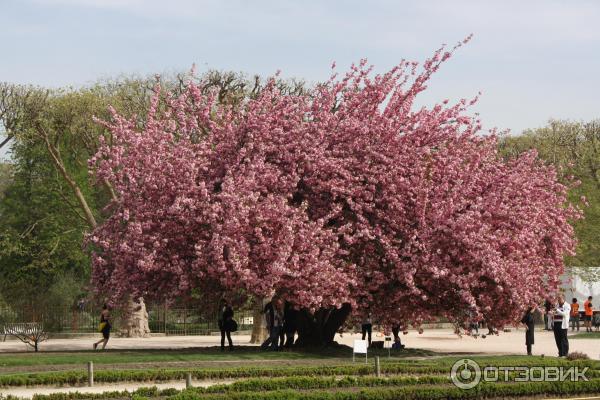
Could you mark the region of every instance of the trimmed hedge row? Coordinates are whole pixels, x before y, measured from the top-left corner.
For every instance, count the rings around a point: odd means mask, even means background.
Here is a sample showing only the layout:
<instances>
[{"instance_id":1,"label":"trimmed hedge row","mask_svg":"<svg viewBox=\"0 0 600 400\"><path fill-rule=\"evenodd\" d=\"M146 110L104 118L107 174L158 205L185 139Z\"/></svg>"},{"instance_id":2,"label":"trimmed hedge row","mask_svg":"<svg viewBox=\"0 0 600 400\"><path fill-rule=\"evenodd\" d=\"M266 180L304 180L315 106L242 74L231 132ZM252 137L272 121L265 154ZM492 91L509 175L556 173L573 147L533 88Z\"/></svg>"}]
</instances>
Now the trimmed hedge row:
<instances>
[{"instance_id":1,"label":"trimmed hedge row","mask_svg":"<svg viewBox=\"0 0 600 400\"><path fill-rule=\"evenodd\" d=\"M531 356L497 356L471 357L467 356L463 358L470 358L477 362L481 367L490 366L495 366L499 367L504 366L568 366L587 366L591 368L600 369L600 361L588 359L570 360L564 358ZM444 357L440 359L414 360L410 360L413 366L452 366L457 360L462 359L457 357L449 358ZM391 364L398 364L398 361L392 361ZM382 365L384 365L386 359L382 359ZM409 360L401 361L406 364Z\"/></svg>"},{"instance_id":2,"label":"trimmed hedge row","mask_svg":"<svg viewBox=\"0 0 600 400\"><path fill-rule=\"evenodd\" d=\"M348 376L338 379L331 377L322 378L316 377L259 378L240 381L229 384L220 384L204 388L200 387L192 388L186 390L198 394L211 394L241 392L290 390L306 390L340 388L361 387L372 387L422 385L449 384L450 381L448 377L436 375L429 376L381 378L369 377L356 377ZM122 397L129 397L134 395L146 397L163 397L177 394L181 392L173 389L158 390L155 386L148 388L141 388L131 393L127 392L108 392L96 394L68 393L59 393L47 395L36 395L34 400L74 400L86 398L103 399Z\"/></svg>"},{"instance_id":3,"label":"trimmed hedge row","mask_svg":"<svg viewBox=\"0 0 600 400\"><path fill-rule=\"evenodd\" d=\"M471 390L462 390L450 385L440 387L430 386L426 387L420 386L414 386L387 388L368 388L357 391L331 391L321 390L302 392L290 390L267 392L234 392L222 394L201 394L190 391L183 391L179 394L167 398L171 400L255 400L261 399L270 400L282 400L286 399L295 400L387 400L398 399L403 400L454 399L472 399L496 397L512 397L542 395L568 395L590 393L600 393L600 380L584 382L537 382L506 384L482 384Z\"/></svg>"},{"instance_id":4,"label":"trimmed hedge row","mask_svg":"<svg viewBox=\"0 0 600 400\"><path fill-rule=\"evenodd\" d=\"M204 389L193 388L179 392L172 389L160 391L156 388L144 388L133 393L123 392L115 392L100 394L56 394L48 396L35 396L33 400L64 400L87 399L128 398L134 400L142 400L160 397L172 400L254 400L262 399L269 400L314 400L318 399L333 400L390 400L395 399L414 400L437 399L473 399L497 397L511 397L545 395L560 395L595 394L600 393L600 378L595 380L575 382L538 382L516 383L483 383L470 390L462 390L451 385L437 386L417 386L366 388L359 390L346 390L347 386L339 387L337 391L319 389L307 391L288 390L265 391L259 388L254 391L229 391L222 393L209 393ZM373 378L371 384L377 381ZM242 389L242 385L237 388Z\"/></svg>"},{"instance_id":5,"label":"trimmed hedge row","mask_svg":"<svg viewBox=\"0 0 600 400\"><path fill-rule=\"evenodd\" d=\"M238 378L269 377L304 376L310 377L314 376L373 375L375 368L371 365L356 366L291 367L277 368L247 368L213 369L161 369L139 370L102 370L95 372L94 377L95 382L111 382L134 381L138 382L151 381L182 380L191 372L193 378L201 380L211 380ZM58 385L79 385L87 382L87 372L82 371L71 371L8 375L0 376L0 387L13 386ZM448 374L449 368L421 367L409 367L405 365L388 365L382 367L382 372L390 374L405 373L426 374L443 372Z\"/></svg>"},{"instance_id":6,"label":"trimmed hedge row","mask_svg":"<svg viewBox=\"0 0 600 400\"><path fill-rule=\"evenodd\" d=\"M224 369L153 369L131 370L101 370L96 372L94 376L95 381L108 383L128 381L142 382L155 381L178 380L185 379L187 374L191 373L193 378L201 380L264 377L323 376L362 376L374 374L374 365L347 365L346 366L292 367L269 368L263 367L247 367ZM58 385L79 385L87 382L87 372L83 370L21 374L16 374L0 376L0 387L17 386ZM381 372L388 375L401 374L447 374L451 371L448 363L443 365L410 363L385 363L381 365ZM531 360L529 365L544 366L584 366L595 367L597 363L588 361L579 361L571 362L559 359L539 359ZM514 363L481 363L482 368L488 365L505 366L514 365ZM598 371L589 370L589 376L597 376ZM519 360L519 365L527 366L526 362Z\"/></svg>"},{"instance_id":7,"label":"trimmed hedge row","mask_svg":"<svg viewBox=\"0 0 600 400\"><path fill-rule=\"evenodd\" d=\"M272 391L288 389L302 390L315 389L337 388L360 387L405 386L423 384L447 384L451 382L447 376L433 375L428 376L397 377L387 378L365 377L356 377L348 376L338 379L331 377L326 378L312 377L296 377L261 379L252 379L235 382L231 384L217 385L205 388L194 388L188 390L200 393L222 393L256 391Z\"/></svg>"}]
</instances>

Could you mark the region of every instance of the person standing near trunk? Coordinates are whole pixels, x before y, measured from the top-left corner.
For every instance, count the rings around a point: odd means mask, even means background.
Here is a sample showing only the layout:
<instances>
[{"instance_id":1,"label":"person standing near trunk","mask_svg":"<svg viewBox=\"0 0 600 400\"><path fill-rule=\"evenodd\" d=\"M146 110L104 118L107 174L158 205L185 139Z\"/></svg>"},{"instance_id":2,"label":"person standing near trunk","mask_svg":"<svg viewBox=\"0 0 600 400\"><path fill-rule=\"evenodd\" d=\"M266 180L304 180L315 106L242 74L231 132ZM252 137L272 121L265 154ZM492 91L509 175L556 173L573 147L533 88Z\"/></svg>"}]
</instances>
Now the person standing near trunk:
<instances>
[{"instance_id":1,"label":"person standing near trunk","mask_svg":"<svg viewBox=\"0 0 600 400\"><path fill-rule=\"evenodd\" d=\"M552 303L549 298L546 298L545 302L544 303L544 310L545 308L544 315L544 329L548 331L552 330L553 324L552 320L551 319Z\"/></svg>"},{"instance_id":2,"label":"person standing near trunk","mask_svg":"<svg viewBox=\"0 0 600 400\"><path fill-rule=\"evenodd\" d=\"M221 334L221 351L224 351L225 345L225 338L227 337L228 342L230 351L233 350L233 345L231 337L232 326L233 322L233 310L226 299L221 300L221 305L219 309L219 316L218 323Z\"/></svg>"},{"instance_id":3,"label":"person standing near trunk","mask_svg":"<svg viewBox=\"0 0 600 400\"><path fill-rule=\"evenodd\" d=\"M369 335L368 336L368 343L369 347L371 345L372 337L372 321L371 314L372 313L368 312L362 323L361 327L362 335L362 340L365 340L365 336Z\"/></svg>"},{"instance_id":4,"label":"person standing near trunk","mask_svg":"<svg viewBox=\"0 0 600 400\"><path fill-rule=\"evenodd\" d=\"M282 301L278 299L275 303L273 309L273 324L271 332L271 349L276 351L280 349L279 341L281 332L282 334L284 319L284 310Z\"/></svg>"},{"instance_id":5,"label":"person standing near trunk","mask_svg":"<svg viewBox=\"0 0 600 400\"><path fill-rule=\"evenodd\" d=\"M277 300L275 296L264 306L263 313L265 318L268 335L264 342L260 345L262 349L267 349L271 345L273 324L274 322L274 306Z\"/></svg>"},{"instance_id":6,"label":"person standing near trunk","mask_svg":"<svg viewBox=\"0 0 600 400\"><path fill-rule=\"evenodd\" d=\"M285 347L288 348L293 346L295 339L296 330L297 330L296 324L296 320L298 311L294 309L291 303L286 301L284 308L284 318L283 331L285 334L286 339L285 342Z\"/></svg>"},{"instance_id":7,"label":"person standing near trunk","mask_svg":"<svg viewBox=\"0 0 600 400\"><path fill-rule=\"evenodd\" d=\"M393 343L391 348L400 350L405 348L405 345L402 344L399 334L401 329L400 325L394 325L392 328L392 332L394 340L394 343Z\"/></svg>"},{"instance_id":8,"label":"person standing near trunk","mask_svg":"<svg viewBox=\"0 0 600 400\"><path fill-rule=\"evenodd\" d=\"M553 327L555 339L559 354L559 357L567 357L569 350L569 345L567 336L569 325L569 319L571 310L570 306L565 300L564 295L560 294L557 299L557 306L553 312L552 310L553 322Z\"/></svg>"},{"instance_id":9,"label":"person standing near trunk","mask_svg":"<svg viewBox=\"0 0 600 400\"><path fill-rule=\"evenodd\" d=\"M521 322L525 327L526 330L525 339L527 351L527 355L532 355L532 346L534 343L534 317L533 315L534 307L529 307L522 319Z\"/></svg>"}]
</instances>

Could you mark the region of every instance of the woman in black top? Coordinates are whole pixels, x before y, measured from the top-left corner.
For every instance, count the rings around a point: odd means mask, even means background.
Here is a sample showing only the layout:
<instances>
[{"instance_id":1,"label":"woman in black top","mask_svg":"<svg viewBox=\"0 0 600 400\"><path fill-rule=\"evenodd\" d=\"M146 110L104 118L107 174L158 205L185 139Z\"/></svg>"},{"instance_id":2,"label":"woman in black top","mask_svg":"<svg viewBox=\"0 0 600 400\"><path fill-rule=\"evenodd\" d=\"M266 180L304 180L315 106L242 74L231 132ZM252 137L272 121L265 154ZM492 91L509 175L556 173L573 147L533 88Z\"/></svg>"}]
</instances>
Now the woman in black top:
<instances>
[{"instance_id":1,"label":"woman in black top","mask_svg":"<svg viewBox=\"0 0 600 400\"><path fill-rule=\"evenodd\" d=\"M532 356L532 346L534 343L534 321L533 312L534 308L530 306L520 322L526 327L526 340L527 354Z\"/></svg>"},{"instance_id":2,"label":"woman in black top","mask_svg":"<svg viewBox=\"0 0 600 400\"><path fill-rule=\"evenodd\" d=\"M222 304L220 308L218 321L219 327L221 334L221 350L224 351L225 339L226 336L229 344L229 349L233 351L233 346L231 336L233 317L233 312L232 307L228 304L227 300L222 300Z\"/></svg>"},{"instance_id":3,"label":"woman in black top","mask_svg":"<svg viewBox=\"0 0 600 400\"><path fill-rule=\"evenodd\" d=\"M99 341L93 344L94 351L98 345L103 342L102 349L105 349L107 343L110 337L110 331L112 327L111 325L109 312L108 307L105 303L102 310L100 317L100 327L101 327L100 331L102 334L103 338Z\"/></svg>"}]
</instances>

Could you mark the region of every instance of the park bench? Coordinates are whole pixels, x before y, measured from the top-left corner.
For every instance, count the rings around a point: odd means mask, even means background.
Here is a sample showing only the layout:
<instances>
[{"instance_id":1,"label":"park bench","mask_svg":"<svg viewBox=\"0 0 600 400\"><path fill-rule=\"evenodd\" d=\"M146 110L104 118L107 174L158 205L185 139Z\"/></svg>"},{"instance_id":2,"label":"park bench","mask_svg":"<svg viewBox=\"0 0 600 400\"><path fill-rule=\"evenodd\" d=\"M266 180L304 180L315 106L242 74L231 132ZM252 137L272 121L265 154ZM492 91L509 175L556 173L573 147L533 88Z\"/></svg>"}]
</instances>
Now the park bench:
<instances>
[{"instance_id":1,"label":"park bench","mask_svg":"<svg viewBox=\"0 0 600 400\"><path fill-rule=\"evenodd\" d=\"M34 322L28 323L5 323L2 330L4 336L3 341L5 341L7 336L12 336L33 347L38 352L38 344L43 341L48 339L48 335L44 328L43 324Z\"/></svg>"}]
</instances>

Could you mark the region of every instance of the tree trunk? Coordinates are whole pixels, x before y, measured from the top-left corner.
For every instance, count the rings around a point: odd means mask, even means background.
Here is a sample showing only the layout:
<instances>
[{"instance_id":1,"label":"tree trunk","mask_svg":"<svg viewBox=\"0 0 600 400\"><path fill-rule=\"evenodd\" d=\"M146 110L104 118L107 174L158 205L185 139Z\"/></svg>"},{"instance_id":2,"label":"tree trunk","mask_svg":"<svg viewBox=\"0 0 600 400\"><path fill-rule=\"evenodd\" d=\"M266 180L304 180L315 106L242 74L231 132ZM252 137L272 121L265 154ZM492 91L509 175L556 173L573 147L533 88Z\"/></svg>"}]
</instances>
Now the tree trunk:
<instances>
[{"instance_id":1,"label":"tree trunk","mask_svg":"<svg viewBox=\"0 0 600 400\"><path fill-rule=\"evenodd\" d=\"M253 323L252 332L251 336L250 343L255 344L260 344L264 342L268 335L265 322L263 315L264 300L256 298L253 302Z\"/></svg>"},{"instance_id":2,"label":"tree trunk","mask_svg":"<svg viewBox=\"0 0 600 400\"><path fill-rule=\"evenodd\" d=\"M335 345L338 344L334 341L335 335L345 322L351 311L351 305L346 303L338 309L332 308L326 309L322 308L313 314L304 309L297 313L296 325L298 330L298 338L295 345L303 347L312 346L322 347Z\"/></svg>"},{"instance_id":3,"label":"tree trunk","mask_svg":"<svg viewBox=\"0 0 600 400\"><path fill-rule=\"evenodd\" d=\"M133 338L143 338L151 336L148 322L148 315L145 304L142 298L139 298L137 303L133 299L129 299L120 321L119 336Z\"/></svg>"}]
</instances>

